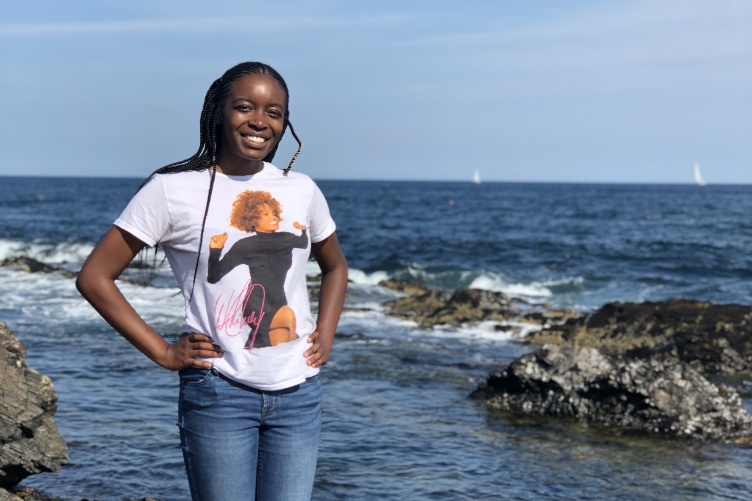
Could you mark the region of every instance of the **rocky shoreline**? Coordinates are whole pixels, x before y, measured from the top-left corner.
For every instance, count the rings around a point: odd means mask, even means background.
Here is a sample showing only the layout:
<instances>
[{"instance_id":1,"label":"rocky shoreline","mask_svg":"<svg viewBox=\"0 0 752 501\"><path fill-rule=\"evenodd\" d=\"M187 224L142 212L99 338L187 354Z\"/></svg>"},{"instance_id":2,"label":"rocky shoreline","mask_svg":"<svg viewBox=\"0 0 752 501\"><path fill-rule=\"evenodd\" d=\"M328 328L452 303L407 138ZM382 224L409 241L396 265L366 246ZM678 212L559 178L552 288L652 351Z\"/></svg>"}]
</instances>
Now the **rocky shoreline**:
<instances>
[{"instance_id":1,"label":"rocky shoreline","mask_svg":"<svg viewBox=\"0 0 752 501\"><path fill-rule=\"evenodd\" d=\"M61 499L38 490L18 485L26 478L34 474L59 471L68 461L67 446L53 419L57 408L57 397L51 379L28 367L26 361L26 349L5 323L0 322L0 501L62 501ZM28 273L55 273L67 278L75 278L76 274L67 270L50 266L27 257L17 257L4 260L0 265ZM143 498L138 501L157 501L150 498ZM126 501L137 501L129 497Z\"/></svg>"},{"instance_id":2,"label":"rocky shoreline","mask_svg":"<svg viewBox=\"0 0 752 501\"><path fill-rule=\"evenodd\" d=\"M498 330L517 332L520 342L541 346L538 350L521 357L488 376L470 395L489 409L513 415L567 419L670 438L752 445L752 418L743 407L740 392L742 385L717 384L716 378L752 378L752 306L722 305L690 300L636 303L609 303L591 313L532 304L499 293L475 289L459 289L453 292L427 288L419 284L389 280L379 285L400 292L402 297L384 303L384 314L413 322L423 329L447 324L456 328L486 322ZM4 323L0 325L0 501L61 501L17 484L32 474L59 470L68 461L66 445L53 420L58 401L51 380L26 366L25 348ZM27 258L6 259L1 265L24 271L76 275Z\"/></svg>"},{"instance_id":3,"label":"rocky shoreline","mask_svg":"<svg viewBox=\"0 0 752 501\"><path fill-rule=\"evenodd\" d=\"M18 485L26 478L37 473L59 471L68 461L67 446L54 421L54 414L57 408L57 397L51 379L26 366L25 348L5 323L0 323L0 501L63 501L38 490ZM138 501L157 501L150 498L143 498ZM137 501L130 498L125 501Z\"/></svg>"},{"instance_id":4,"label":"rocky shoreline","mask_svg":"<svg viewBox=\"0 0 752 501\"><path fill-rule=\"evenodd\" d=\"M744 444L752 444L752 418L743 407L738 388L712 381L714 376L748 377L752 375L752 306L722 305L690 300L636 303L610 303L591 313L583 313L568 309L553 309L512 299L501 293L462 288L453 293L426 289L417 284L388 281L381 285L403 292L406 296L384 304L387 314L416 322L422 329L444 324L456 327L479 322L493 322L499 330L520 331L520 341L541 346L536 352L520 357L508 366L490 375L470 396L480 401L490 409L515 415L570 419L670 438L682 438Z\"/></svg>"},{"instance_id":5,"label":"rocky shoreline","mask_svg":"<svg viewBox=\"0 0 752 501\"><path fill-rule=\"evenodd\" d=\"M59 471L62 466L68 462L67 446L57 428L53 417L57 407L57 399L51 379L27 367L25 349L4 323L0 323L0 373L2 377L0 388L0 500L14 500L23 499L8 492L29 475L44 472Z\"/></svg>"}]
</instances>

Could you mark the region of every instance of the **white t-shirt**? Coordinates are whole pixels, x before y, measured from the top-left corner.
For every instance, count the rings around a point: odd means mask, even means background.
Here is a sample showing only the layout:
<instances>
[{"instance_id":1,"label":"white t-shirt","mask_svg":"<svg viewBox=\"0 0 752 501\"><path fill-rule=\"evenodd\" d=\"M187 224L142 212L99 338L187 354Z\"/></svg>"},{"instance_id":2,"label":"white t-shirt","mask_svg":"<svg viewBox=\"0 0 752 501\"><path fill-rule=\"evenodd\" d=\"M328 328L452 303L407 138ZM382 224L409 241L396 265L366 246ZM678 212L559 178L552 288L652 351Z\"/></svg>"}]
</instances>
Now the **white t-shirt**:
<instances>
[{"instance_id":1,"label":"white t-shirt","mask_svg":"<svg viewBox=\"0 0 752 501\"><path fill-rule=\"evenodd\" d=\"M220 373L243 384L263 390L276 390L294 386L319 372L306 364L303 354L308 347L307 336L316 329L311 313L306 284L306 266L310 253L310 243L322 241L336 230L323 194L308 176L293 171L286 177L274 166L266 162L262 171L250 176L229 176L217 173L205 226L202 246L194 289L193 280L202 221L206 205L210 176L210 170L156 175L136 194L114 224L150 246L161 244L185 299L186 331L207 334L226 351L220 359L209 359ZM210 249L210 243L216 234L215 242Z\"/></svg>"}]
</instances>

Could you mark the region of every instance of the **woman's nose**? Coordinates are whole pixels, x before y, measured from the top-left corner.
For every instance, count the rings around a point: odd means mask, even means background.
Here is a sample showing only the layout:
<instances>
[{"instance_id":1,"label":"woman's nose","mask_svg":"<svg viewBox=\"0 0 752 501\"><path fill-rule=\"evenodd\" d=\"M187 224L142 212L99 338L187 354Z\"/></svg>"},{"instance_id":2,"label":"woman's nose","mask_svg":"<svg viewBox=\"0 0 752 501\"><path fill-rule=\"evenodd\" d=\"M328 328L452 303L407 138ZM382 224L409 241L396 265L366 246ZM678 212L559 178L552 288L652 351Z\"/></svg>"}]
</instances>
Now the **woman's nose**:
<instances>
[{"instance_id":1,"label":"woman's nose","mask_svg":"<svg viewBox=\"0 0 752 501\"><path fill-rule=\"evenodd\" d=\"M248 121L249 125L256 129L262 129L266 127L266 124L263 113L256 112L251 114Z\"/></svg>"}]
</instances>

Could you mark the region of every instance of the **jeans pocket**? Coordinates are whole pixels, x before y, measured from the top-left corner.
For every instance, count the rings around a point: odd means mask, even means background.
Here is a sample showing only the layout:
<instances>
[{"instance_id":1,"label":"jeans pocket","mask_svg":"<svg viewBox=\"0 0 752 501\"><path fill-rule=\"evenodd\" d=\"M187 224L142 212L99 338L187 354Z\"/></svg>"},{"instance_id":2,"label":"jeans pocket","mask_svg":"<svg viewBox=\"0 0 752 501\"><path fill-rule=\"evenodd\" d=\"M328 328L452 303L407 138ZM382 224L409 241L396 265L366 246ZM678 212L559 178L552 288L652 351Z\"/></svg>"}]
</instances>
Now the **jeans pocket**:
<instances>
[{"instance_id":1,"label":"jeans pocket","mask_svg":"<svg viewBox=\"0 0 752 501\"><path fill-rule=\"evenodd\" d=\"M198 386L202 385L216 375L216 369L211 369L192 367L180 370L179 375L181 385L190 386Z\"/></svg>"}]
</instances>

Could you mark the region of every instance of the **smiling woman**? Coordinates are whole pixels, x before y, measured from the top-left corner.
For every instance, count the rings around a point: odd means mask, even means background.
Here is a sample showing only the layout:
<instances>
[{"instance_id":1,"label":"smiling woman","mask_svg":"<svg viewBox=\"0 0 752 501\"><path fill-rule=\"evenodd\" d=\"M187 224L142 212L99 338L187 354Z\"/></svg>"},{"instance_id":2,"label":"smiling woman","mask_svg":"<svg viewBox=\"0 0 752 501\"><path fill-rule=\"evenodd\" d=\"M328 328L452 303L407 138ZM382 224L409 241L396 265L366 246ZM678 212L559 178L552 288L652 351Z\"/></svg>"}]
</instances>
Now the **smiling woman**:
<instances>
[{"instance_id":1,"label":"smiling woman","mask_svg":"<svg viewBox=\"0 0 752 501\"><path fill-rule=\"evenodd\" d=\"M290 501L311 499L321 424L321 387L318 378L320 367L328 362L347 284L347 266L335 233L335 225L321 191L307 175L290 172L301 146L289 120L287 84L273 68L262 63L243 63L232 68L209 87L201 114L199 150L190 158L159 169L148 178L87 259L77 279L78 289L110 325L154 362L167 369L180 371L179 426L184 460L193 500L256 499ZM140 317L117 288L115 280L143 248L162 245L185 299L185 331L176 343L168 343ZM314 320L310 310L305 271L311 252L322 270L318 317ZM300 146L287 167L282 171L270 163L288 127ZM238 267L250 273L233 272Z\"/></svg>"},{"instance_id":2,"label":"smiling woman","mask_svg":"<svg viewBox=\"0 0 752 501\"><path fill-rule=\"evenodd\" d=\"M219 164L218 171L228 174L253 174L263 169L263 161L276 148L288 122L286 115L288 96L277 80L265 74L249 74L239 78L232 83L217 123L221 126L222 138L218 154Z\"/></svg>"}]
</instances>

